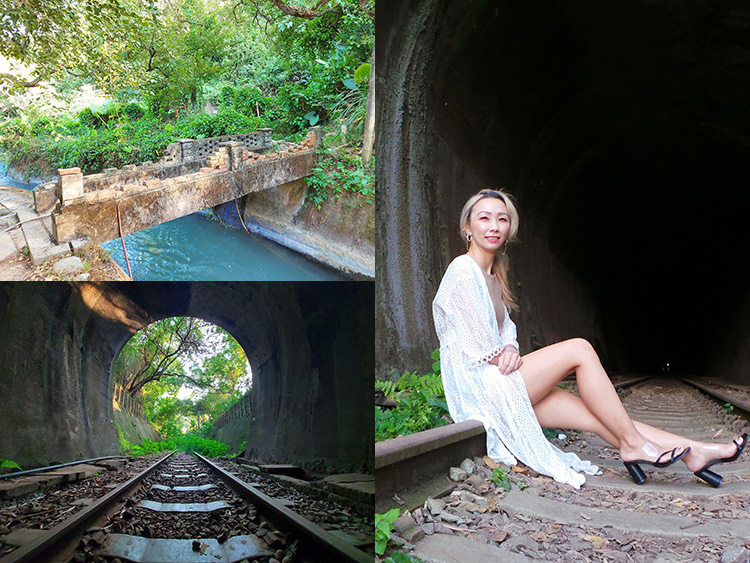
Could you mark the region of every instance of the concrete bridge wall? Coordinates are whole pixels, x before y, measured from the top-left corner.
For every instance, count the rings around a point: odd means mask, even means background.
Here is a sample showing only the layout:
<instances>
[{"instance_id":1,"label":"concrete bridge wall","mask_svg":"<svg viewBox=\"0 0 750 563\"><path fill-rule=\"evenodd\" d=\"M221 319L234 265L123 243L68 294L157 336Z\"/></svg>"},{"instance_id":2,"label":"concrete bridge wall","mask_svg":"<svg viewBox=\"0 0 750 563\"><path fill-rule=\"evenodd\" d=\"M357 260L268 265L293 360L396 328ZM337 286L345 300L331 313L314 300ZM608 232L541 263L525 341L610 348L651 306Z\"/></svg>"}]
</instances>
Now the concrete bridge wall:
<instances>
[{"instance_id":1,"label":"concrete bridge wall","mask_svg":"<svg viewBox=\"0 0 750 563\"><path fill-rule=\"evenodd\" d=\"M276 153L262 155L246 148L241 141L222 142L201 170L186 173L182 164L158 165L159 174L149 177L153 167L147 166L127 174L114 174L105 188L86 193L86 181L79 169L60 170L56 194L59 203L52 214L54 237L58 243L69 241L84 235L99 243L224 203L249 193L265 190L304 178L311 173L317 144L317 133L311 130L305 140ZM200 160L192 159L194 141L189 140L191 158L185 159L190 167ZM181 175L174 177L168 176L169 172ZM182 151L187 151L183 142ZM131 180L133 184L122 184Z\"/></svg>"},{"instance_id":2,"label":"concrete bridge wall","mask_svg":"<svg viewBox=\"0 0 750 563\"><path fill-rule=\"evenodd\" d=\"M372 467L373 436L372 413L368 407L374 373L373 288L372 283L166 283L1 283L0 293L0 408L6 415L0 418L0 456L30 466L117 453L117 437L113 423L111 365L126 342L136 331L157 319L180 315L200 317L227 329L245 349L253 371L252 424L249 429L248 449L255 458L345 471Z\"/></svg>"}]
</instances>

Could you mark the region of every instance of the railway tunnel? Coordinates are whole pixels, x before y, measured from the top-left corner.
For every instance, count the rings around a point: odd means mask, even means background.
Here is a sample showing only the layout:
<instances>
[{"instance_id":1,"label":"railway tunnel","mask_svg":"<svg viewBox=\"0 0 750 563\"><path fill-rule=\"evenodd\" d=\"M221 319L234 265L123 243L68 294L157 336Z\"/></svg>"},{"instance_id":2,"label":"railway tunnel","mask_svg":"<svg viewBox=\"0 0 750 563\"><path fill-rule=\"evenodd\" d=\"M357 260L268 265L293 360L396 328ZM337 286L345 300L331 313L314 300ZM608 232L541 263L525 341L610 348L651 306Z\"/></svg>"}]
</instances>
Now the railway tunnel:
<instances>
[{"instance_id":1,"label":"railway tunnel","mask_svg":"<svg viewBox=\"0 0 750 563\"><path fill-rule=\"evenodd\" d=\"M373 284L348 282L316 283L167 282L89 283L0 283L0 448L2 456L28 467L118 453L112 406L112 367L120 351L136 331L159 319L177 316L197 317L226 329L245 350L253 372L252 412L247 449L248 458L342 472L372 469L373 428L370 410L364 407L372 387L374 367L373 308Z\"/></svg>"},{"instance_id":2,"label":"railway tunnel","mask_svg":"<svg viewBox=\"0 0 750 563\"><path fill-rule=\"evenodd\" d=\"M750 12L742 2L639 1L626 3L552 0L531 3L431 0L412 0L378 6L378 174L377 371L381 375L393 370L429 369L431 352L437 347L430 306L447 263L465 250L457 222L464 201L482 187L504 188L515 196L521 214L520 243L510 247L511 281L521 308L515 315L522 352L578 335L594 343L609 371L684 374L721 377L739 383L750 383L750 237L744 227L750 196Z\"/></svg>"}]
</instances>

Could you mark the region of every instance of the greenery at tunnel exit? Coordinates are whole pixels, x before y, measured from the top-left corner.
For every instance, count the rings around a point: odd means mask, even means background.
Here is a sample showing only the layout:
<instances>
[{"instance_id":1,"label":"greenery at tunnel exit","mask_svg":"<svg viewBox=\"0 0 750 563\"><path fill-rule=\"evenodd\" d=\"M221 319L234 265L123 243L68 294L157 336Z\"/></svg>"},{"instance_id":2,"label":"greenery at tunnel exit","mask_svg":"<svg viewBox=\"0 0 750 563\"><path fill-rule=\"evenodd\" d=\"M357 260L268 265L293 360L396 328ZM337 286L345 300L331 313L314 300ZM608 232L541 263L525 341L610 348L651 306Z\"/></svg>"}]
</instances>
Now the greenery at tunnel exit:
<instances>
[{"instance_id":1,"label":"greenery at tunnel exit","mask_svg":"<svg viewBox=\"0 0 750 563\"><path fill-rule=\"evenodd\" d=\"M183 449L187 451L197 450L214 456L220 453L205 451L209 446L202 442L213 430L213 422L224 412L233 406L251 387L250 367L245 353L237 341L222 328L199 319L186 317L176 317L157 321L138 332L128 341L114 364L114 382L143 406L143 414L159 432L166 443L160 445L142 444L140 453L154 453L148 449ZM126 450L135 445L120 443Z\"/></svg>"},{"instance_id":2,"label":"greenery at tunnel exit","mask_svg":"<svg viewBox=\"0 0 750 563\"><path fill-rule=\"evenodd\" d=\"M361 194L364 202L371 202L374 183L372 163L358 158L363 139L370 66L374 42L374 0L252 0L175 0L168 2L129 0L31 0L6 5L0 23L0 155L12 166L32 176L52 178L57 168L81 167L84 173L95 173L107 168L158 160L169 143L181 138L202 138L247 132L270 126L276 139L300 140L311 125L324 126L325 151L310 190L311 203L317 205L327 197L345 191Z\"/></svg>"}]
</instances>

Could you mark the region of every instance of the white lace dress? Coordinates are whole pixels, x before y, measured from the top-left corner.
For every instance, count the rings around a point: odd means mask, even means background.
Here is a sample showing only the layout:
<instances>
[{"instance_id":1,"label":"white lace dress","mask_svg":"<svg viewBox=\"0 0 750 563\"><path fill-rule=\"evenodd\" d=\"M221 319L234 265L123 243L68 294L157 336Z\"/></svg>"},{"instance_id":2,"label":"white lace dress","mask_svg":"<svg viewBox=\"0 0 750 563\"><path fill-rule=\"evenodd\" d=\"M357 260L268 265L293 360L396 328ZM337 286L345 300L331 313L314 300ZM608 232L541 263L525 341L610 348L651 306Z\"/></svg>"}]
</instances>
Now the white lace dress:
<instances>
[{"instance_id":1,"label":"white lace dress","mask_svg":"<svg viewBox=\"0 0 750 563\"><path fill-rule=\"evenodd\" d=\"M440 347L441 370L448 407L454 422L462 422L470 419L480 421L486 429L488 454L493 460L511 465L520 460L536 471L578 488L586 481L581 472L596 474L599 468L571 453L563 452L547 440L536 417L519 371L506 375L501 374L496 366L488 362L510 344L517 347L515 323L510 319L506 306L503 326L499 327L488 288L481 269L469 255L462 255L455 259L448 267L433 303L433 314Z\"/></svg>"}]
</instances>

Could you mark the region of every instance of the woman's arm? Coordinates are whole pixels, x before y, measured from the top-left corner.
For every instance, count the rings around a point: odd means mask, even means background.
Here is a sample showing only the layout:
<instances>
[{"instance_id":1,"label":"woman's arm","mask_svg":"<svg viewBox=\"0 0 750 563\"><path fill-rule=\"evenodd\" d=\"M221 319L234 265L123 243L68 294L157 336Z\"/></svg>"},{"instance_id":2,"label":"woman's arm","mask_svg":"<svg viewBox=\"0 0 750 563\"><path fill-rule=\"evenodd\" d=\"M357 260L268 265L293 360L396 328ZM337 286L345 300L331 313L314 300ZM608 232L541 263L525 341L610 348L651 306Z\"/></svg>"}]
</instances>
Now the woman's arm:
<instances>
[{"instance_id":1,"label":"woman's arm","mask_svg":"<svg viewBox=\"0 0 750 563\"><path fill-rule=\"evenodd\" d=\"M505 314L505 319L501 331L501 341L505 344L501 353L489 362L497 365L501 373L506 375L520 368L522 361L517 340L517 331L516 326L510 317L508 308L504 304Z\"/></svg>"}]
</instances>

